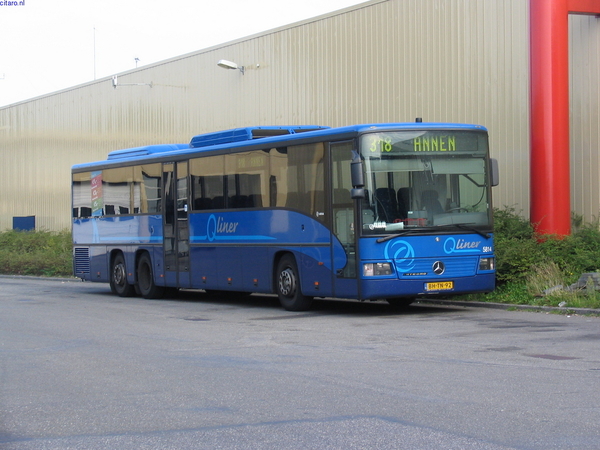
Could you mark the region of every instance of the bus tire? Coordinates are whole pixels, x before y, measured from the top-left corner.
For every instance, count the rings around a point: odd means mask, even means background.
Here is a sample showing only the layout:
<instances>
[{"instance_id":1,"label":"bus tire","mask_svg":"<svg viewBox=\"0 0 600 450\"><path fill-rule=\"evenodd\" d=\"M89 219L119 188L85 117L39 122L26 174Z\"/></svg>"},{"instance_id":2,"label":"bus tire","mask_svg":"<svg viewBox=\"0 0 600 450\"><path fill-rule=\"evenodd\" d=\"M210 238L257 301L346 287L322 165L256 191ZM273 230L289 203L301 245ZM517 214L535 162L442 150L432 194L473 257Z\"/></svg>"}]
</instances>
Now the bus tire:
<instances>
[{"instance_id":1,"label":"bus tire","mask_svg":"<svg viewBox=\"0 0 600 450\"><path fill-rule=\"evenodd\" d=\"M142 297L148 299L155 299L162 298L165 292L165 288L155 284L154 280L152 262L150 255L147 253L143 253L139 259L137 267L137 287Z\"/></svg>"},{"instance_id":2,"label":"bus tire","mask_svg":"<svg viewBox=\"0 0 600 450\"><path fill-rule=\"evenodd\" d=\"M121 297L130 297L135 295L135 287L127 281L127 270L124 256L120 252L115 255L112 261L110 275L110 283L111 291Z\"/></svg>"},{"instance_id":3,"label":"bus tire","mask_svg":"<svg viewBox=\"0 0 600 450\"><path fill-rule=\"evenodd\" d=\"M276 291L281 304L287 311L303 311L309 309L313 301L313 297L305 296L301 291L300 279L296 261L293 255L287 253L278 262L276 274Z\"/></svg>"},{"instance_id":4,"label":"bus tire","mask_svg":"<svg viewBox=\"0 0 600 450\"><path fill-rule=\"evenodd\" d=\"M396 309L404 309L406 308L413 303L415 299L411 298L400 297L398 298L392 298L386 299L386 300L390 306Z\"/></svg>"}]
</instances>

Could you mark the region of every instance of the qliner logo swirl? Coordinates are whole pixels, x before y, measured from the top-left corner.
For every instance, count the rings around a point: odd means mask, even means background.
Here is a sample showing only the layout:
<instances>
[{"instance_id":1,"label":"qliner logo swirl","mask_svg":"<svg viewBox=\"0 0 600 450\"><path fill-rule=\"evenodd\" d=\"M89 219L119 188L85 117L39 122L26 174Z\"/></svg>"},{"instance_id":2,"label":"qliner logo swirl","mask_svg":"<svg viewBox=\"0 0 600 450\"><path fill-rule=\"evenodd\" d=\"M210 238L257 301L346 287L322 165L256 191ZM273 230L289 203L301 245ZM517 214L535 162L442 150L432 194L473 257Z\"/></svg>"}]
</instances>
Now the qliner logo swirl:
<instances>
[{"instance_id":1,"label":"qliner logo swirl","mask_svg":"<svg viewBox=\"0 0 600 450\"><path fill-rule=\"evenodd\" d=\"M236 232L239 222L227 222L224 218L219 216L218 219L212 213L208 219L207 226L207 236L209 241L214 241L218 234L231 234Z\"/></svg>"},{"instance_id":2,"label":"qliner logo swirl","mask_svg":"<svg viewBox=\"0 0 600 450\"><path fill-rule=\"evenodd\" d=\"M389 241L384 250L384 257L387 259L394 259L396 266L398 272L404 273L409 272L415 268L415 253L414 249L407 241L401 240L392 240L394 241Z\"/></svg>"}]
</instances>

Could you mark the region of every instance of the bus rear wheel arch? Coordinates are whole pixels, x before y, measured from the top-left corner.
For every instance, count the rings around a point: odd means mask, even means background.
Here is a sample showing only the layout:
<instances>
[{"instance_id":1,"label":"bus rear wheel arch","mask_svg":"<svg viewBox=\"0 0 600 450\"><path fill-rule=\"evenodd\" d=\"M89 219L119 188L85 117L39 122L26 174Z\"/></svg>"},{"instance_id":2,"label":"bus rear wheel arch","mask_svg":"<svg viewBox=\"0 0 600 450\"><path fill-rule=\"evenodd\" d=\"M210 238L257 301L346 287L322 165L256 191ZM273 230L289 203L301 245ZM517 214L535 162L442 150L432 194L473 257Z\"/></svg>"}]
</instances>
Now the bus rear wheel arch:
<instances>
[{"instance_id":1,"label":"bus rear wheel arch","mask_svg":"<svg viewBox=\"0 0 600 450\"><path fill-rule=\"evenodd\" d=\"M148 299L155 299L162 298L165 293L165 287L155 285L152 260L148 252L144 252L139 255L137 266L137 289L142 297Z\"/></svg>"},{"instance_id":2,"label":"bus rear wheel arch","mask_svg":"<svg viewBox=\"0 0 600 450\"><path fill-rule=\"evenodd\" d=\"M303 311L309 309L313 301L313 297L304 295L301 290L301 285L297 263L294 255L290 253L286 253L278 260L275 276L275 289L281 304L287 311Z\"/></svg>"}]
</instances>

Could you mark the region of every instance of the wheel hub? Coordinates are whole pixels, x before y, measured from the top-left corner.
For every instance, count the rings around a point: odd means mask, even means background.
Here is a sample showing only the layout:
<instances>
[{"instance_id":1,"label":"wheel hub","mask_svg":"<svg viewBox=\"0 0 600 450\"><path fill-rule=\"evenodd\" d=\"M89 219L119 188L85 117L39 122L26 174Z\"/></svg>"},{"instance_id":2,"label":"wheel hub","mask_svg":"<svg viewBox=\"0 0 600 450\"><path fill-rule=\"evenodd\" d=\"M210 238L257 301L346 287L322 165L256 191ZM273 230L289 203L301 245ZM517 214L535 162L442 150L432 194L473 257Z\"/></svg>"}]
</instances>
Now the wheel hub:
<instances>
[{"instance_id":1,"label":"wheel hub","mask_svg":"<svg viewBox=\"0 0 600 450\"><path fill-rule=\"evenodd\" d=\"M119 285L123 285L125 278L125 272L124 265L120 264L119 264L114 267L114 269L113 278L116 284Z\"/></svg>"},{"instance_id":2,"label":"wheel hub","mask_svg":"<svg viewBox=\"0 0 600 450\"><path fill-rule=\"evenodd\" d=\"M282 295L287 296L291 296L295 290L296 284L295 277L290 269L286 269L280 273L279 282L279 289Z\"/></svg>"}]
</instances>

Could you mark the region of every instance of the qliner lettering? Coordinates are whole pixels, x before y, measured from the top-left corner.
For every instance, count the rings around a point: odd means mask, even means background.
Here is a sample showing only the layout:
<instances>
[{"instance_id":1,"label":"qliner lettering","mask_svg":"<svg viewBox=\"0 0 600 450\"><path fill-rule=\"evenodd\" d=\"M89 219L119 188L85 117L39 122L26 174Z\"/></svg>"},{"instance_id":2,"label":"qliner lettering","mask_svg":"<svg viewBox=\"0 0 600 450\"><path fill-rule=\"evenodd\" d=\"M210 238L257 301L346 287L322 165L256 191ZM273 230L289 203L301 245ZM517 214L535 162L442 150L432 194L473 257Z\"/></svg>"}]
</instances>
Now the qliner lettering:
<instances>
[{"instance_id":1,"label":"qliner lettering","mask_svg":"<svg viewBox=\"0 0 600 450\"><path fill-rule=\"evenodd\" d=\"M415 152L452 152L456 151L456 138L453 136L426 136L424 137L418 137L413 139L413 148Z\"/></svg>"},{"instance_id":2,"label":"qliner lettering","mask_svg":"<svg viewBox=\"0 0 600 450\"><path fill-rule=\"evenodd\" d=\"M481 241L477 241L469 242L462 239L458 239L455 249L474 249L478 248L481 243Z\"/></svg>"},{"instance_id":3,"label":"qliner lettering","mask_svg":"<svg viewBox=\"0 0 600 450\"><path fill-rule=\"evenodd\" d=\"M235 233L236 229L239 224L239 222L228 222L224 221L222 217L219 217L217 223L217 233Z\"/></svg>"}]
</instances>

